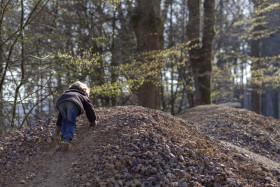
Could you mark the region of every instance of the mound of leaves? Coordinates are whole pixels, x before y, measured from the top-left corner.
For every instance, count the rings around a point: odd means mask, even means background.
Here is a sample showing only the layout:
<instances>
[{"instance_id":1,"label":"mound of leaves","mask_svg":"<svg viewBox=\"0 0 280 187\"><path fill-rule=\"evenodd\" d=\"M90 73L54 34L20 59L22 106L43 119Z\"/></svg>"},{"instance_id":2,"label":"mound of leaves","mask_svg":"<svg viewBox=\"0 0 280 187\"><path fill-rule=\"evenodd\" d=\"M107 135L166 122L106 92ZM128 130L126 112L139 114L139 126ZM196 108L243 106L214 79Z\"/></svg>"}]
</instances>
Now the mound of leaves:
<instances>
[{"instance_id":1,"label":"mound of leaves","mask_svg":"<svg viewBox=\"0 0 280 187\"><path fill-rule=\"evenodd\" d=\"M279 174L254 161L246 155L226 147L213 138L200 132L197 126L184 120L160 111L134 106L122 106L124 107L102 108L95 109L99 119L99 123L96 129L91 129L84 115L78 119L78 125L72 150L68 152L57 150L57 139L51 135L47 136L50 130L54 132L55 119L50 123L35 125L44 127L36 135L31 133L25 135L25 130L14 132L1 140L1 153L0 176L2 176L1 185L14 186L18 185L27 186L247 186L278 186L280 181ZM32 145L27 139L32 136ZM36 147L37 151L31 151Z\"/></svg>"},{"instance_id":2,"label":"mound of leaves","mask_svg":"<svg viewBox=\"0 0 280 187\"><path fill-rule=\"evenodd\" d=\"M178 115L178 117L194 122L202 131L218 139L233 143L233 144L247 149L251 151L267 157L277 162L280 162L280 121L275 119L266 117L244 109L240 109L227 106L215 105L202 105L187 110Z\"/></svg>"}]
</instances>

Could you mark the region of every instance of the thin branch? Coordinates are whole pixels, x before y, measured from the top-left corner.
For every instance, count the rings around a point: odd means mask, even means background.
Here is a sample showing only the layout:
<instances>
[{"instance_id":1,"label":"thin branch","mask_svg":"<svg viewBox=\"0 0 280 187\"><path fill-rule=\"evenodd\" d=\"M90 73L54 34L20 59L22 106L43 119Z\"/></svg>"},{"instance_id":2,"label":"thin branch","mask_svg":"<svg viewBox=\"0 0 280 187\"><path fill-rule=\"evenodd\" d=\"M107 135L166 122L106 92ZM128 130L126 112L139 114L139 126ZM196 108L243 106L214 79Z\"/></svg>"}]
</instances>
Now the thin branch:
<instances>
[{"instance_id":1,"label":"thin branch","mask_svg":"<svg viewBox=\"0 0 280 187\"><path fill-rule=\"evenodd\" d=\"M26 21L24 25L23 23L23 26L22 26L13 33L5 40L0 44L0 48L1 47L13 37L19 32L20 32L29 24L33 21L36 16L37 18L37 16L46 5L49 1L49 0L46 1L46 2L34 17L31 20L31 17L34 13L37 8L42 0L39 0L36 4L34 8L33 8Z\"/></svg>"},{"instance_id":2,"label":"thin branch","mask_svg":"<svg viewBox=\"0 0 280 187\"><path fill-rule=\"evenodd\" d=\"M58 90L58 88L54 90L40 100L34 105L33 106L24 118L21 125L20 124L20 128L22 128L24 124L25 120L27 120L27 118L31 113L35 107L36 107L48 97Z\"/></svg>"},{"instance_id":3,"label":"thin branch","mask_svg":"<svg viewBox=\"0 0 280 187\"><path fill-rule=\"evenodd\" d=\"M3 17L4 19L4 14L8 5L9 4L11 0L9 0L5 5L5 6L2 12L1 19L1 24L2 26ZM1 2L1 6L2 8L3 4L4 1Z\"/></svg>"}]
</instances>

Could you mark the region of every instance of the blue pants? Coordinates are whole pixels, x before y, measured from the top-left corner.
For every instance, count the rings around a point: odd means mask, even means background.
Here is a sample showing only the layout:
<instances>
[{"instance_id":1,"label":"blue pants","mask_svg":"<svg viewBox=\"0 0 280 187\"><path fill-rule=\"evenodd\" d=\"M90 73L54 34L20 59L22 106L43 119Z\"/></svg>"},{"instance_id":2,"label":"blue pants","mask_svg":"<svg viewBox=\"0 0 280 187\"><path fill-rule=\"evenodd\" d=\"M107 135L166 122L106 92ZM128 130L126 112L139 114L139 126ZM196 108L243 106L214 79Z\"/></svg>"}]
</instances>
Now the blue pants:
<instances>
[{"instance_id":1,"label":"blue pants","mask_svg":"<svg viewBox=\"0 0 280 187\"><path fill-rule=\"evenodd\" d=\"M69 142L69 144L72 140L76 129L76 119L78 115L78 109L75 103L70 101L66 101L59 104L58 107L59 112L63 119L62 118L61 136L61 140L64 141Z\"/></svg>"}]
</instances>

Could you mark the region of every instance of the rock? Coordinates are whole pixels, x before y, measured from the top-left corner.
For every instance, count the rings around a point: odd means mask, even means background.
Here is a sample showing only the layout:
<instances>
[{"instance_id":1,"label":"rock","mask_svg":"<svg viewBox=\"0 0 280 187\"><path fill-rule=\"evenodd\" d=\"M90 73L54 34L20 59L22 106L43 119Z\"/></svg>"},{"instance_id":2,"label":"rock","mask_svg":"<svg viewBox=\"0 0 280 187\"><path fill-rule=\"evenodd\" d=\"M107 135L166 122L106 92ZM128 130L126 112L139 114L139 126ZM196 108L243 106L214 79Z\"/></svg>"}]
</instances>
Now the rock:
<instances>
[{"instance_id":1,"label":"rock","mask_svg":"<svg viewBox=\"0 0 280 187\"><path fill-rule=\"evenodd\" d=\"M184 161L184 157L181 155L179 155L179 159L180 161Z\"/></svg>"},{"instance_id":2,"label":"rock","mask_svg":"<svg viewBox=\"0 0 280 187\"><path fill-rule=\"evenodd\" d=\"M158 173L156 172L158 172L156 168L153 167L147 170L149 171L146 172L150 173L147 175L154 175Z\"/></svg>"},{"instance_id":3,"label":"rock","mask_svg":"<svg viewBox=\"0 0 280 187\"><path fill-rule=\"evenodd\" d=\"M27 137L27 142L31 142L33 139L32 137Z\"/></svg>"},{"instance_id":4,"label":"rock","mask_svg":"<svg viewBox=\"0 0 280 187\"><path fill-rule=\"evenodd\" d=\"M188 186L187 182L184 182L179 186L184 187L188 187Z\"/></svg>"},{"instance_id":5,"label":"rock","mask_svg":"<svg viewBox=\"0 0 280 187\"><path fill-rule=\"evenodd\" d=\"M99 182L99 185L103 187L104 185L104 187L109 183L105 182Z\"/></svg>"},{"instance_id":6,"label":"rock","mask_svg":"<svg viewBox=\"0 0 280 187\"><path fill-rule=\"evenodd\" d=\"M265 177L266 182L270 184L271 182L272 184L272 179L269 177Z\"/></svg>"},{"instance_id":7,"label":"rock","mask_svg":"<svg viewBox=\"0 0 280 187\"><path fill-rule=\"evenodd\" d=\"M186 172L184 170L176 169L172 171L174 172L173 173L180 178L182 178L186 176Z\"/></svg>"},{"instance_id":8,"label":"rock","mask_svg":"<svg viewBox=\"0 0 280 187\"><path fill-rule=\"evenodd\" d=\"M121 186L123 186L124 185L122 180L118 180L118 184Z\"/></svg>"},{"instance_id":9,"label":"rock","mask_svg":"<svg viewBox=\"0 0 280 187\"><path fill-rule=\"evenodd\" d=\"M171 173L167 173L167 175L166 175L168 178L172 178L172 174Z\"/></svg>"},{"instance_id":10,"label":"rock","mask_svg":"<svg viewBox=\"0 0 280 187\"><path fill-rule=\"evenodd\" d=\"M47 138L47 143L51 143L52 142L52 138L50 137Z\"/></svg>"},{"instance_id":11,"label":"rock","mask_svg":"<svg viewBox=\"0 0 280 187\"><path fill-rule=\"evenodd\" d=\"M134 179L135 186L136 185L141 185L141 181L138 179Z\"/></svg>"},{"instance_id":12,"label":"rock","mask_svg":"<svg viewBox=\"0 0 280 187\"><path fill-rule=\"evenodd\" d=\"M118 162L115 163L115 167L118 171L119 170L122 168L122 163L118 161Z\"/></svg>"},{"instance_id":13,"label":"rock","mask_svg":"<svg viewBox=\"0 0 280 187\"><path fill-rule=\"evenodd\" d=\"M112 164L106 164L105 168L109 170L113 170L115 166Z\"/></svg>"}]
</instances>

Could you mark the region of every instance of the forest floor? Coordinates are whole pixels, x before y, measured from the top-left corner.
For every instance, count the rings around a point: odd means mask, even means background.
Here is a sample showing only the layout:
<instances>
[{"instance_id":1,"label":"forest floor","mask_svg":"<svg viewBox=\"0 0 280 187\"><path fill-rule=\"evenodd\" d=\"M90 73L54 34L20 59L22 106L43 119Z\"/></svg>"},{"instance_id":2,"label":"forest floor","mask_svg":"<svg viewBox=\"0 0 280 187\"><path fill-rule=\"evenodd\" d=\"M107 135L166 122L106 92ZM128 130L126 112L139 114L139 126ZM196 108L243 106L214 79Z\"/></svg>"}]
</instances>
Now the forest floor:
<instances>
[{"instance_id":1,"label":"forest floor","mask_svg":"<svg viewBox=\"0 0 280 187\"><path fill-rule=\"evenodd\" d=\"M217 105L204 105L189 109L186 110L177 116L197 125L201 131L222 141L228 142L252 152L253 152L271 159L272 160L280 163L280 121L273 118L264 117L253 112L245 109L235 108L227 106Z\"/></svg>"},{"instance_id":2,"label":"forest floor","mask_svg":"<svg viewBox=\"0 0 280 187\"><path fill-rule=\"evenodd\" d=\"M280 186L279 148L280 124L278 120L261 116L247 110L215 105L205 105L186 110L178 116L172 116L163 112L135 106L127 106L107 108L96 108L99 123L96 129L89 128L89 124L85 116L79 117L77 121L77 129L73 143L73 147L68 153L57 149L59 139L53 135L55 128L55 118L45 121L39 121L19 131L13 131L4 137L0 138L0 186L117 186L261 186Z\"/></svg>"}]
</instances>

